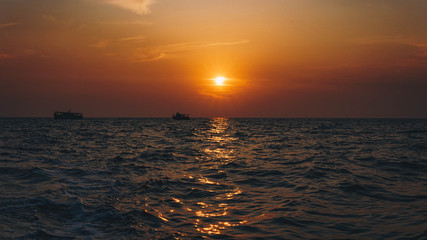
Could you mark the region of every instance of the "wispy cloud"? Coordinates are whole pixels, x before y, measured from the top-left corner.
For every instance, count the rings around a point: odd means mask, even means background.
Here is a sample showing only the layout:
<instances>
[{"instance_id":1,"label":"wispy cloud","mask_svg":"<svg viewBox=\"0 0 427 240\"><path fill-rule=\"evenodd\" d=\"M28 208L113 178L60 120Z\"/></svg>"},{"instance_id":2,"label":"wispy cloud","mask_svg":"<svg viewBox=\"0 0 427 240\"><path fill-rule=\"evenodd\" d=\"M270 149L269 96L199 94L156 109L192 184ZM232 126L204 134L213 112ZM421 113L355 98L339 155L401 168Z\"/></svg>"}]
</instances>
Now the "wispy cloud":
<instances>
[{"instance_id":1,"label":"wispy cloud","mask_svg":"<svg viewBox=\"0 0 427 240\"><path fill-rule=\"evenodd\" d=\"M97 41L97 42L91 45L91 46L96 48L103 49L107 47L109 45L110 41L106 40L100 40L102 41Z\"/></svg>"},{"instance_id":2,"label":"wispy cloud","mask_svg":"<svg viewBox=\"0 0 427 240\"><path fill-rule=\"evenodd\" d=\"M241 41L227 42L223 42L207 43L205 44L200 46L200 47L204 47L219 46L225 46L232 45L245 44L250 42L247 40L243 40Z\"/></svg>"},{"instance_id":3,"label":"wispy cloud","mask_svg":"<svg viewBox=\"0 0 427 240\"><path fill-rule=\"evenodd\" d=\"M187 42L167 45L163 46L159 46L136 50L135 62L155 61L167 57L174 53L179 52L189 51L199 49L210 47L235 45L248 43L250 41L244 40L240 41L228 42Z\"/></svg>"},{"instance_id":4,"label":"wispy cloud","mask_svg":"<svg viewBox=\"0 0 427 240\"><path fill-rule=\"evenodd\" d=\"M146 39L146 37L142 35L138 35L140 36L136 36L130 37L120 38L119 41L140 41Z\"/></svg>"},{"instance_id":5,"label":"wispy cloud","mask_svg":"<svg viewBox=\"0 0 427 240\"><path fill-rule=\"evenodd\" d=\"M246 40L242 40L244 41L224 42L189 42L174 44L168 45L164 47L165 52L169 52L170 53L174 52L187 51L195 49L210 47L221 46L225 46L243 44L250 42Z\"/></svg>"},{"instance_id":6,"label":"wispy cloud","mask_svg":"<svg viewBox=\"0 0 427 240\"><path fill-rule=\"evenodd\" d=\"M356 46L360 47L369 53L375 51L376 55L371 58L377 59L381 57L386 59L386 63L396 66L415 66L421 64L425 64L427 61L427 44L423 41L416 40L408 38L373 38L369 39L362 39L356 42ZM380 65L385 65L382 61Z\"/></svg>"},{"instance_id":7,"label":"wispy cloud","mask_svg":"<svg viewBox=\"0 0 427 240\"><path fill-rule=\"evenodd\" d=\"M43 20L50 22L56 22L57 20L58 19L53 16L49 15L44 15L42 16Z\"/></svg>"},{"instance_id":8,"label":"wispy cloud","mask_svg":"<svg viewBox=\"0 0 427 240\"><path fill-rule=\"evenodd\" d=\"M2 54L0 51L0 59L17 59L25 57L36 56L40 53L34 49L22 49L20 50L14 51L7 53L3 52ZM41 58L41 55L40 56Z\"/></svg>"},{"instance_id":9,"label":"wispy cloud","mask_svg":"<svg viewBox=\"0 0 427 240\"><path fill-rule=\"evenodd\" d=\"M105 1L101 1L103 2L121 7L132 11L138 14L146 14L150 12L150 10L149 8L152 3L154 3L155 0L107 0Z\"/></svg>"},{"instance_id":10,"label":"wispy cloud","mask_svg":"<svg viewBox=\"0 0 427 240\"><path fill-rule=\"evenodd\" d=\"M97 24L115 25L138 25L145 26L152 25L153 23L149 21L101 21L99 22L94 22Z\"/></svg>"},{"instance_id":11,"label":"wispy cloud","mask_svg":"<svg viewBox=\"0 0 427 240\"><path fill-rule=\"evenodd\" d=\"M11 59L14 57L10 55L11 54L0 53L0 59Z\"/></svg>"},{"instance_id":12,"label":"wispy cloud","mask_svg":"<svg viewBox=\"0 0 427 240\"><path fill-rule=\"evenodd\" d=\"M16 22L12 22L10 23L5 23L1 24L0 22L0 29L9 27L21 24L22 23Z\"/></svg>"}]
</instances>

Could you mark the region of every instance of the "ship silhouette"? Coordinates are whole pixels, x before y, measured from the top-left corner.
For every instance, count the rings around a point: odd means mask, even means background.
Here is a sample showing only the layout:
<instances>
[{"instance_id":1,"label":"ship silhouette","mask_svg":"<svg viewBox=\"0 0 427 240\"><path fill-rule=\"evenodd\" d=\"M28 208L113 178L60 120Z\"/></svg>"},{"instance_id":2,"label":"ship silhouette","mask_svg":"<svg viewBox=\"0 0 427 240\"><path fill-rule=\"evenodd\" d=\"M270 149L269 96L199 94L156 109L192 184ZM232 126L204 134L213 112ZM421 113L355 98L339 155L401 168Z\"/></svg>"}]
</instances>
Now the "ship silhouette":
<instances>
[{"instance_id":1,"label":"ship silhouette","mask_svg":"<svg viewBox=\"0 0 427 240\"><path fill-rule=\"evenodd\" d=\"M175 120L190 120L189 114L182 114L178 112L176 114L171 117Z\"/></svg>"},{"instance_id":2,"label":"ship silhouette","mask_svg":"<svg viewBox=\"0 0 427 240\"><path fill-rule=\"evenodd\" d=\"M53 115L54 117L54 119L83 119L83 113L71 112L71 110L66 111L68 112L55 111Z\"/></svg>"}]
</instances>

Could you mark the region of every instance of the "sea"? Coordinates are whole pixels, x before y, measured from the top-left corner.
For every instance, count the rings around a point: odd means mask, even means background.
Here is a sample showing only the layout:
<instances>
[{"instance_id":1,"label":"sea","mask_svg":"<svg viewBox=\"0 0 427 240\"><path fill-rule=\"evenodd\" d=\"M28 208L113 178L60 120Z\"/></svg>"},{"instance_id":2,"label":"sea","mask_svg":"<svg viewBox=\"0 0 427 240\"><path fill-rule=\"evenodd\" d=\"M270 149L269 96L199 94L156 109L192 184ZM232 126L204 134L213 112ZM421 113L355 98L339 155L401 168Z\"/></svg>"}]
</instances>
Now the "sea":
<instances>
[{"instance_id":1,"label":"sea","mask_svg":"<svg viewBox=\"0 0 427 240\"><path fill-rule=\"evenodd\" d=\"M180 121L164 118L153 118L58 120L46 118L1 118L0 123L0 239L427 239L427 119L268 119L204 118Z\"/></svg>"}]
</instances>

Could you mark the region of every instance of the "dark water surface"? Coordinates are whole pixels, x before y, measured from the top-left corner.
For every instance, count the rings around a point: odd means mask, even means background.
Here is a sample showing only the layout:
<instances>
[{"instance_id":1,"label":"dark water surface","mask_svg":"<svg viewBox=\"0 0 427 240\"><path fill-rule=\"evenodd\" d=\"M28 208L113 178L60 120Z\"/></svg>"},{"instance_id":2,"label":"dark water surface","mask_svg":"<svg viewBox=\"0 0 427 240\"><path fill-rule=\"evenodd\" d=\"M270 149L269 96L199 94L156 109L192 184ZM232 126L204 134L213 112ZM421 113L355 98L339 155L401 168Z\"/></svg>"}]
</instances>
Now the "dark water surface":
<instances>
[{"instance_id":1,"label":"dark water surface","mask_svg":"<svg viewBox=\"0 0 427 240\"><path fill-rule=\"evenodd\" d=\"M427 239L427 120L335 119L197 119L189 121L175 121L168 119L90 119L73 121L46 119L0 119L0 239L264 239Z\"/></svg>"}]
</instances>

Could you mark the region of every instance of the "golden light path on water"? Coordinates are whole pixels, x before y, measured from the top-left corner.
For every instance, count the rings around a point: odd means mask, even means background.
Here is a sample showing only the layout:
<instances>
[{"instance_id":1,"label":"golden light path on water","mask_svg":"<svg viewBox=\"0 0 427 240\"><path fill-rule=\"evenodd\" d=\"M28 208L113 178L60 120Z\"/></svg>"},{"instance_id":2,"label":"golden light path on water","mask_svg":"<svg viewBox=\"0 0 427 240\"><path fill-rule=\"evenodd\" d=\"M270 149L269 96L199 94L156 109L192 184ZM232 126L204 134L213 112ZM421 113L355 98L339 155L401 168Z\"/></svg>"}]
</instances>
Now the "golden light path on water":
<instances>
[{"instance_id":1,"label":"golden light path on water","mask_svg":"<svg viewBox=\"0 0 427 240\"><path fill-rule=\"evenodd\" d=\"M229 215L229 204L225 201L230 201L237 195L241 194L243 190L236 188L214 197L216 199L206 199L216 203L197 202L198 209L187 208L188 211L193 213L197 217L194 223L193 223L196 230L204 234L220 234L229 227L237 226L246 223L244 220L236 222L223 221L216 219L218 218ZM227 163L233 160L233 156L234 149L225 147L233 143L236 139L226 132L229 127L229 121L224 118L216 118L211 120L210 124L210 128L203 133L206 136L205 139L207 146L201 150L205 153L206 159L200 159L203 161L211 161L218 165ZM198 181L204 184L211 185L221 185L221 183L210 180L208 178L200 177Z\"/></svg>"},{"instance_id":2,"label":"golden light path on water","mask_svg":"<svg viewBox=\"0 0 427 240\"><path fill-rule=\"evenodd\" d=\"M216 202L221 202L214 204L209 204L202 202L196 203L200 206L200 210L194 211L194 214L198 217L194 223L196 230L204 234L221 234L223 230L233 226L237 226L246 222L244 221L237 222L219 221L212 221L217 217L229 215L229 206L224 200L231 200L235 196L242 193L241 189L236 188L220 196L215 197ZM226 130L230 127L228 119L222 118L215 118L210 123L211 125L207 132L206 142L211 143L202 150L206 154L207 158L219 164L225 164L232 160L232 155L235 150L225 147L237 139L226 133ZM206 184L213 184L220 185L220 183L209 180L206 178L200 178L199 181Z\"/></svg>"},{"instance_id":3,"label":"golden light path on water","mask_svg":"<svg viewBox=\"0 0 427 240\"><path fill-rule=\"evenodd\" d=\"M142 211L148 214L153 215L162 220L164 224L162 228L166 229L178 219L193 226L194 231L206 235L216 235L223 234L230 228L245 224L249 221L245 216L237 215L232 213L234 209L239 209L237 196L243 193L243 190L225 178L218 178L211 176L212 173L220 175L226 173L222 168L236 160L235 149L237 139L231 131L229 120L224 118L217 118L209 120L204 127L195 129L194 135L198 142L197 147L200 154L194 158L194 162L188 165L182 165L169 168L163 172L171 178L194 185L185 189L177 190L175 196L163 198L164 197L150 194L147 196L137 195L128 199L116 199L115 208L120 211L126 211L125 206L126 202L134 202L133 206ZM146 231L142 220L132 224L132 228L142 232ZM136 177L132 180L136 182L142 182L146 181L146 177ZM191 231L176 232L181 236L191 236ZM173 204L158 205L159 201L166 203L170 201ZM159 183L163 185L162 181L158 182L154 181L153 184ZM194 192L196 196L187 196ZM161 228L156 228L159 232Z\"/></svg>"}]
</instances>

